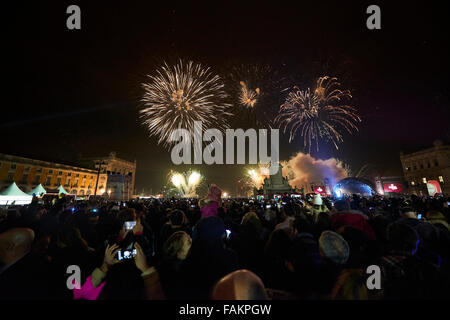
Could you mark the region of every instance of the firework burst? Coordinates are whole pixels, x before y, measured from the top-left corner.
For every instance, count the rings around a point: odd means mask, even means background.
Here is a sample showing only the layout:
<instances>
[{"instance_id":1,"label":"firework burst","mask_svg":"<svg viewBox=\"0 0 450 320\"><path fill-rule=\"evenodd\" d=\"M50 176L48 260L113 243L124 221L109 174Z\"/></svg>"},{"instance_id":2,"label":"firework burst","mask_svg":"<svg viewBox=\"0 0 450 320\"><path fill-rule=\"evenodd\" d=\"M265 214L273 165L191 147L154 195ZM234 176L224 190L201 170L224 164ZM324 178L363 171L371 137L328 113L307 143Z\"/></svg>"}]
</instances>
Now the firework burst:
<instances>
[{"instance_id":1,"label":"firework burst","mask_svg":"<svg viewBox=\"0 0 450 320\"><path fill-rule=\"evenodd\" d=\"M351 98L350 90L338 90L339 84L336 78L332 78L325 76L318 79L315 89L312 92L309 87L307 90L303 91L296 87L288 95L283 105L281 105L278 115L274 121L284 127L284 133L290 128L290 143L298 132L303 136L304 144L310 154L311 147L314 141L318 152L318 143L320 139L332 142L336 149L338 149L338 143L343 141L342 129L352 134L353 130L358 131L357 123L361 121L354 107L347 105L343 101Z\"/></svg>"},{"instance_id":2,"label":"firework burst","mask_svg":"<svg viewBox=\"0 0 450 320\"><path fill-rule=\"evenodd\" d=\"M230 95L237 126L256 128L267 128L272 127L272 120L276 115L276 109L272 106L277 105L273 100L278 98L282 79L279 79L277 73L270 67L266 65L253 65L241 65L233 67L227 77L226 85Z\"/></svg>"},{"instance_id":3,"label":"firework burst","mask_svg":"<svg viewBox=\"0 0 450 320\"><path fill-rule=\"evenodd\" d=\"M175 129L187 129L192 137L194 130L194 121L202 121L204 129L215 128L222 130L228 127L226 118L232 115L228 110L231 105L225 102L227 95L224 90L224 85L219 76L212 73L209 67L205 67L200 64L190 61L186 63L181 60L175 65L170 66L166 63L156 71L156 75L148 75L148 82L142 84L144 91L142 101L144 108L140 110L141 116L151 135L158 137L158 143L167 147L171 145L170 136Z\"/></svg>"},{"instance_id":4,"label":"firework burst","mask_svg":"<svg viewBox=\"0 0 450 320\"><path fill-rule=\"evenodd\" d=\"M182 197L186 198L190 198L197 197L196 191L199 186L203 180L203 176L199 172L195 171L189 171L184 173L180 173L172 170L169 174L169 179L170 183L174 186Z\"/></svg>"}]
</instances>

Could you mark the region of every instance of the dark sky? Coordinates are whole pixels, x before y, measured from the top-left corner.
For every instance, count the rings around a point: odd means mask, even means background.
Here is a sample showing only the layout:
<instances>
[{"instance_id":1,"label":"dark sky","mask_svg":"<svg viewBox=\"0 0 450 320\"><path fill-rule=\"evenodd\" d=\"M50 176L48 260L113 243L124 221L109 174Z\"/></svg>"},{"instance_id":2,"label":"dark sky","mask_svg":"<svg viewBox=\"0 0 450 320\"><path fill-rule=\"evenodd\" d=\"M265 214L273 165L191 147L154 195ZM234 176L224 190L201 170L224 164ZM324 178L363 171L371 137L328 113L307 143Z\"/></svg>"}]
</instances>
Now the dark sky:
<instances>
[{"instance_id":1,"label":"dark sky","mask_svg":"<svg viewBox=\"0 0 450 320\"><path fill-rule=\"evenodd\" d=\"M220 70L232 62L269 64L290 79L290 84L309 85L320 75L337 76L343 85L352 91L353 101L362 118L360 131L352 136L346 135L338 151L325 144L317 155L323 158L336 157L348 162L356 171L367 162L378 163L400 174L399 151L408 152L431 146L434 139L449 142L449 93L448 5L444 2L425 2L400 1L381 3L382 30L366 29L366 9L372 2L353 3L340 1L252 2L197 3L165 1L46 1L21 4L4 12L3 29L10 31L3 40L5 93L0 118L0 133L3 137L0 152L49 160L74 162L80 156L103 156L114 150L121 157L137 161L137 189L152 188L156 192L165 182L168 171L173 167L169 152L156 144L138 118L139 100L142 94L141 83L162 61L180 58L192 59ZM243 171L242 166L201 166L201 170L210 182L216 183L228 190L234 190L235 183ZM75 31L66 29L66 9L71 3L81 6L82 30ZM281 153L284 158L303 149L301 138L289 144L284 136L281 140Z\"/></svg>"}]
</instances>

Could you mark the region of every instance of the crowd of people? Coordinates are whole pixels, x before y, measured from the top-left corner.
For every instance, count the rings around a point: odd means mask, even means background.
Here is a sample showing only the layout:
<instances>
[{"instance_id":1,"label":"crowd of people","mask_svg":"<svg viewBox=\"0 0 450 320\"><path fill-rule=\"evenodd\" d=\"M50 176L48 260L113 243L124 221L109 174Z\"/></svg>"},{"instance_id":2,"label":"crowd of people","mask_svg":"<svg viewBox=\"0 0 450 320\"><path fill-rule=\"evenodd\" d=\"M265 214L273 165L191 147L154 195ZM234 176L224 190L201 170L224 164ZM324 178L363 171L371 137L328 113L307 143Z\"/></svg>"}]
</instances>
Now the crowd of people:
<instances>
[{"instance_id":1,"label":"crowd of people","mask_svg":"<svg viewBox=\"0 0 450 320\"><path fill-rule=\"evenodd\" d=\"M101 300L119 299L180 300L218 299L331 300L440 299L447 296L450 288L450 214L448 198L405 196L395 198L348 196L338 199L316 195L292 198L287 195L275 200L221 198L221 189L214 184L204 199L139 199L123 202L96 199L79 201L65 196L46 204L35 197L30 205L0 208L0 299ZM368 272L369 265L380 271L379 285L368 287L368 282L378 282L369 278L376 273ZM81 271L77 279L74 270Z\"/></svg>"}]
</instances>

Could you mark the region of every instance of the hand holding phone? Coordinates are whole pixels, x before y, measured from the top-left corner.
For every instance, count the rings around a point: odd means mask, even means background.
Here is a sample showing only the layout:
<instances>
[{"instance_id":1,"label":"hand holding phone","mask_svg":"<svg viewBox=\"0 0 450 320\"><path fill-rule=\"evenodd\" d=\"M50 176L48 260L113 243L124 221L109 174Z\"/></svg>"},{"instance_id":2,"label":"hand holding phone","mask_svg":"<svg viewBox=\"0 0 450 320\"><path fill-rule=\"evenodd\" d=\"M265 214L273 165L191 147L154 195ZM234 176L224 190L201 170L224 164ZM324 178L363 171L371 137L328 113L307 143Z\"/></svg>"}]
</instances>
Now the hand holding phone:
<instances>
[{"instance_id":1,"label":"hand holding phone","mask_svg":"<svg viewBox=\"0 0 450 320\"><path fill-rule=\"evenodd\" d=\"M141 272L145 272L149 267L147 263L147 260L145 255L140 245L137 242L133 244L136 252L135 257L134 256L136 266Z\"/></svg>"},{"instance_id":2,"label":"hand holding phone","mask_svg":"<svg viewBox=\"0 0 450 320\"><path fill-rule=\"evenodd\" d=\"M107 244L106 247L103 264L102 263L101 270L106 273L108 269L113 265L119 261L115 257L119 250L120 250L118 245L116 244L111 245Z\"/></svg>"},{"instance_id":3,"label":"hand holding phone","mask_svg":"<svg viewBox=\"0 0 450 320\"><path fill-rule=\"evenodd\" d=\"M128 230L132 230L136 224L136 221L127 221L123 224L125 225L125 229Z\"/></svg>"}]
</instances>

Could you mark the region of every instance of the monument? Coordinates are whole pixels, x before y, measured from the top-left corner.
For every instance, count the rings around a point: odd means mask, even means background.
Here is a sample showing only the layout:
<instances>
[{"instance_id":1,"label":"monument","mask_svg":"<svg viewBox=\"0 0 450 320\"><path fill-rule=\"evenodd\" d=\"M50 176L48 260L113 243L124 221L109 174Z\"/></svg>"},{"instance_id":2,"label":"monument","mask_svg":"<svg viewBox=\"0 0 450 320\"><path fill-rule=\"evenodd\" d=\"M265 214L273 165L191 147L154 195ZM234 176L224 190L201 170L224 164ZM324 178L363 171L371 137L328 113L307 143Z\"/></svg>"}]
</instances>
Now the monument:
<instances>
[{"instance_id":1,"label":"monument","mask_svg":"<svg viewBox=\"0 0 450 320\"><path fill-rule=\"evenodd\" d=\"M283 177L282 172L282 165L278 162L278 169L277 173L268 177L264 179L264 184L260 190L255 190L257 194L264 195L265 198L273 198L275 194L290 194L294 192L294 190L289 184L287 177Z\"/></svg>"}]
</instances>

